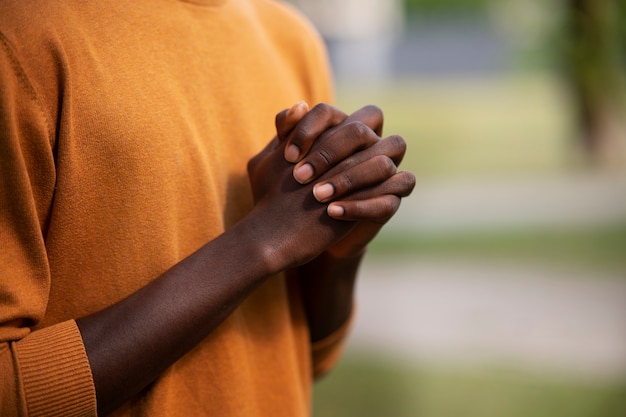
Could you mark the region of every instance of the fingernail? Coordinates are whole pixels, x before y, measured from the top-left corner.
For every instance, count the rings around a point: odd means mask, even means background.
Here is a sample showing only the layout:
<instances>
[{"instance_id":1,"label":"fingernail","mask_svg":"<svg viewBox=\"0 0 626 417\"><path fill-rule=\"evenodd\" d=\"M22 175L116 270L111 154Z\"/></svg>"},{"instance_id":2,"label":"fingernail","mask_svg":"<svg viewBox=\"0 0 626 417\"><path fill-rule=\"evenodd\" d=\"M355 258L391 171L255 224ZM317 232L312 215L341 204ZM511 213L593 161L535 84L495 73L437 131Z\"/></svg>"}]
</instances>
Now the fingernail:
<instances>
[{"instance_id":1,"label":"fingernail","mask_svg":"<svg viewBox=\"0 0 626 417\"><path fill-rule=\"evenodd\" d=\"M327 213L332 217L340 217L344 215L345 211L343 207L338 205L330 204L327 209Z\"/></svg>"},{"instance_id":2,"label":"fingernail","mask_svg":"<svg viewBox=\"0 0 626 417\"><path fill-rule=\"evenodd\" d=\"M300 148L297 146L293 144L289 145L285 151L285 159L290 162L294 163L297 162L300 154Z\"/></svg>"},{"instance_id":3,"label":"fingernail","mask_svg":"<svg viewBox=\"0 0 626 417\"><path fill-rule=\"evenodd\" d=\"M288 117L289 117L294 114L308 111L308 104L303 99L292 106L288 111L286 115Z\"/></svg>"},{"instance_id":4,"label":"fingernail","mask_svg":"<svg viewBox=\"0 0 626 417\"><path fill-rule=\"evenodd\" d=\"M318 201L322 202L330 198L334 193L334 186L329 183L328 183L320 185L316 185L313 190L314 195Z\"/></svg>"},{"instance_id":5,"label":"fingernail","mask_svg":"<svg viewBox=\"0 0 626 417\"><path fill-rule=\"evenodd\" d=\"M293 174L295 179L300 183L305 183L311 179L314 175L314 171L312 165L306 163L294 169L294 173Z\"/></svg>"}]
</instances>

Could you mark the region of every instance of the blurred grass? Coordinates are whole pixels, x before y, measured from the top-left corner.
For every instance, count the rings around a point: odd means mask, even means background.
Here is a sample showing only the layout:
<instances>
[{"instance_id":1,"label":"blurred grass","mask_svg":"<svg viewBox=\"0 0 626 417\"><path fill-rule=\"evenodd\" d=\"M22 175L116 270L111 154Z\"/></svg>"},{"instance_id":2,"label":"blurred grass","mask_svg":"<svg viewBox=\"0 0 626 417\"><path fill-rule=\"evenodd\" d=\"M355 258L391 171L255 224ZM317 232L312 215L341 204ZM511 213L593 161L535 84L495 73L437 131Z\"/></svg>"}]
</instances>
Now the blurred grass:
<instances>
[{"instance_id":1,"label":"blurred grass","mask_svg":"<svg viewBox=\"0 0 626 417\"><path fill-rule=\"evenodd\" d=\"M408 142L408 151L402 167L414 172L420 181L490 177L550 176L587 169L572 138L574 133L566 93L557 78L545 73L518 73L486 78L422 79L397 80L369 86L345 83L338 85L337 106L350 112L366 104L376 104L385 111L385 134L400 133ZM463 369L424 363L403 362L378 355L359 354L349 351L332 374L317 383L314 393L314 417L415 417L617 417L626 416L626 380L585 380L570 376L542 374L490 364ZM409 233L398 229L384 229L370 247L369 256L382 258L390 255L421 256L449 258L509 259L533 262L554 262L601 271L608 270L626 274L626 223L603 227L584 226L568 229L552 228L530 229L477 230L470 232Z\"/></svg>"},{"instance_id":2,"label":"blurred grass","mask_svg":"<svg viewBox=\"0 0 626 417\"><path fill-rule=\"evenodd\" d=\"M556 376L540 376L500 367L485 368L461 371L443 370L431 367L421 368L386 360L374 355L350 355L340 364L331 376L318 382L315 388L314 417L380 417L384 416L401 417L574 417L617 417L626 415L626 379L619 381L594 382Z\"/></svg>"},{"instance_id":3,"label":"blurred grass","mask_svg":"<svg viewBox=\"0 0 626 417\"><path fill-rule=\"evenodd\" d=\"M366 104L376 104L385 111L385 135L400 133L408 143L408 150L401 167L415 173L419 181L496 177L502 178L537 177L574 173L591 168L584 165L578 146L572 138L574 133L567 93L559 78L547 72L514 72L495 77L423 78L399 79L366 86L344 82L338 85L337 101L340 108L352 111ZM557 229L476 231L472 233L422 234L405 234L384 229L371 246L372 256L403 253L412 256L422 254L446 256L496 257L569 263L587 267L616 270L626 273L626 224L617 224L609 227L581 227L569 230Z\"/></svg>"},{"instance_id":4,"label":"blurred grass","mask_svg":"<svg viewBox=\"0 0 626 417\"><path fill-rule=\"evenodd\" d=\"M340 108L352 111L366 104L376 104L385 111L385 134L401 134L409 144L403 167L412 171L420 178L497 175L534 175L564 171L580 167L578 151L571 138L572 128L566 94L558 79L546 73L522 73L489 78L419 79L402 79L364 87L360 84L351 85L345 81L337 86L337 102Z\"/></svg>"},{"instance_id":5,"label":"blurred grass","mask_svg":"<svg viewBox=\"0 0 626 417\"><path fill-rule=\"evenodd\" d=\"M626 223L611 226L568 229L561 228L489 230L460 233L439 233L405 234L383 230L370 246L370 255L374 257L398 256L461 257L539 262L543 263L564 264L574 267L587 268L595 270L620 273L626 279Z\"/></svg>"}]
</instances>

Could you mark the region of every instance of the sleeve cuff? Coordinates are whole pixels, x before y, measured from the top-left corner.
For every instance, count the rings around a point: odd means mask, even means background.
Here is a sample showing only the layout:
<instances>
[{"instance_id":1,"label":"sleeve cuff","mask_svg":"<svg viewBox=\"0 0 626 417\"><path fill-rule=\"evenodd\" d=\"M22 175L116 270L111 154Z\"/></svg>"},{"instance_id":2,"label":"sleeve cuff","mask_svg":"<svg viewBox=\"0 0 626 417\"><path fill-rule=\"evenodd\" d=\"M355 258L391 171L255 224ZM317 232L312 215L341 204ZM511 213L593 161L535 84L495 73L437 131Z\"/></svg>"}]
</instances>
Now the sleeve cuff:
<instances>
[{"instance_id":1,"label":"sleeve cuff","mask_svg":"<svg viewBox=\"0 0 626 417\"><path fill-rule=\"evenodd\" d=\"M22 387L28 410L29 416L97 416L95 389L90 366L85 350L81 335L75 322L71 320L54 325L34 332L15 344L15 353L18 365L18 371L21 375Z\"/></svg>"}]
</instances>

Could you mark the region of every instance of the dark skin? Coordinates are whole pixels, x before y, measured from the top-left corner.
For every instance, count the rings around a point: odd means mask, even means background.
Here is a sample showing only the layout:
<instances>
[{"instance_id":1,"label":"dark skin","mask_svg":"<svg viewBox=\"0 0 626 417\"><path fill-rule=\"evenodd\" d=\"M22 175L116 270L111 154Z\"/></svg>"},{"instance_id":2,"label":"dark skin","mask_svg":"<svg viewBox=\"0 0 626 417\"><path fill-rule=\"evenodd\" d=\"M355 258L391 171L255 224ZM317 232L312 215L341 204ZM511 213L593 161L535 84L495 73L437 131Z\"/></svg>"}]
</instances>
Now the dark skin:
<instances>
[{"instance_id":1,"label":"dark skin","mask_svg":"<svg viewBox=\"0 0 626 417\"><path fill-rule=\"evenodd\" d=\"M376 107L366 107L349 116L329 105L320 105L310 110L302 102L278 114L276 119L277 135L262 152L250 161L248 168L255 204L250 213L238 223L129 297L100 312L77 320L92 369L100 416L109 413L137 394L177 360L213 331L261 282L284 270L299 277L313 341L323 339L347 320L352 308L352 292L357 269L367 244L399 207L401 197L410 194L416 180L411 173L395 171L405 151L404 141L396 136L381 140L382 114ZM297 145L299 152L288 152L290 145Z\"/></svg>"},{"instance_id":2,"label":"dark skin","mask_svg":"<svg viewBox=\"0 0 626 417\"><path fill-rule=\"evenodd\" d=\"M294 128L282 120L288 112L283 110L277 117L278 136L288 141L285 150L285 158L296 163L293 176L301 183L309 183L343 160L343 166L339 167L343 172L329 180L318 182L312 191L319 202L332 202L326 210L330 216L339 220L354 220L358 222L350 234L329 248L316 259L297 268L310 327L312 341L321 340L344 323L352 310L353 289L357 271L367 246L386 222L398 209L401 197L409 195L414 186L416 178L409 172L395 173L407 149L402 137L394 136L382 140L383 114L377 107L367 106L349 116L330 106L321 105L311 110L310 118L302 120L294 131L282 132L281 127L286 130ZM390 215L366 220L365 211L370 209L384 211L389 209ZM299 174L299 169L307 164L312 166L301 171L306 174L315 173L306 181ZM350 160L344 160L351 156L352 151L371 148ZM294 152L290 155L288 150L290 145L296 145L300 157L296 157ZM370 200L373 185L378 186L379 196ZM388 180L377 184L377 177L389 175ZM331 212L339 206L343 215L336 215ZM329 113L325 118L317 115Z\"/></svg>"}]
</instances>

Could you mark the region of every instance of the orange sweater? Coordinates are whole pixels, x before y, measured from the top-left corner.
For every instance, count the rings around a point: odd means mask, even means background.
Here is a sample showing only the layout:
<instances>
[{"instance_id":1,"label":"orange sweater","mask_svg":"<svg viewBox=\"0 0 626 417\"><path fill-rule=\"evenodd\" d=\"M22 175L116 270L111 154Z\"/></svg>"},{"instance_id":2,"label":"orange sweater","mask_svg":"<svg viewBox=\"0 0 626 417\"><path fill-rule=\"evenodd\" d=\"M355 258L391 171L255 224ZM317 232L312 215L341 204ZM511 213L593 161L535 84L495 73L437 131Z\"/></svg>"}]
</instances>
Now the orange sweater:
<instances>
[{"instance_id":1,"label":"orange sweater","mask_svg":"<svg viewBox=\"0 0 626 417\"><path fill-rule=\"evenodd\" d=\"M106 307L131 294L234 224L250 209L252 203L245 165L274 135L274 114L302 99L312 103L330 100L330 81L322 43L306 22L287 6L267 0L112 0L86 1L0 0L0 415L95 415L95 394L89 366L75 319ZM310 386L313 375L329 368L337 355L344 330L311 348L297 288L282 275L261 285L213 334L171 367L137 399L126 404L114 415L153 416L302 416L310 414Z\"/></svg>"}]
</instances>

